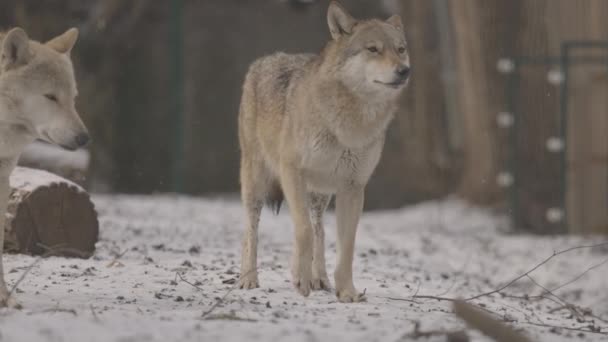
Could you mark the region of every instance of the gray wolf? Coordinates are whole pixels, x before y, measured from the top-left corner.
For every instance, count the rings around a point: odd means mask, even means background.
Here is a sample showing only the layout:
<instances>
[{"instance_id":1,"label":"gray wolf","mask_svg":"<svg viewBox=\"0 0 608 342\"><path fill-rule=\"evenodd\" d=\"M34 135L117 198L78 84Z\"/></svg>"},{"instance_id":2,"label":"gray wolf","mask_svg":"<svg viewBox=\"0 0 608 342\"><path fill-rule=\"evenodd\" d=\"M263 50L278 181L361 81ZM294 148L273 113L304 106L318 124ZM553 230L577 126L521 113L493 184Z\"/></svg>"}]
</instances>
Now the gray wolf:
<instances>
[{"instance_id":1,"label":"gray wolf","mask_svg":"<svg viewBox=\"0 0 608 342\"><path fill-rule=\"evenodd\" d=\"M18 303L9 292L4 280L2 264L2 253L4 238L4 225L6 209L9 193L9 177L21 153L27 145L38 139L57 145L69 150L74 150L87 144L89 135L75 108L75 99L77 95L77 88L70 53L78 38L78 31L74 28L43 44L29 39L25 31L20 28L15 28L6 33L0 33L0 214L0 307L19 307Z\"/></svg>"},{"instance_id":2,"label":"gray wolf","mask_svg":"<svg viewBox=\"0 0 608 342\"><path fill-rule=\"evenodd\" d=\"M278 53L259 59L252 64L245 78L238 121L241 156L240 176L242 201L246 210L246 228L243 241L240 287L246 289L258 287L257 260L258 225L261 210L266 202L278 209L282 200L286 199L295 227L295 240L292 258L292 278L294 286L301 295L308 296L312 290L329 290L330 286L325 265L322 216L334 194L336 207L338 260L334 275L336 294L340 302L356 302L366 299L356 289L353 282L352 267L356 231L364 202L364 189L380 158L387 128L394 115L399 97L408 82L410 74L410 62L401 18L395 15L387 20L355 20L338 2L331 2L327 17L332 39L318 55L308 54L293 55Z\"/></svg>"}]
</instances>

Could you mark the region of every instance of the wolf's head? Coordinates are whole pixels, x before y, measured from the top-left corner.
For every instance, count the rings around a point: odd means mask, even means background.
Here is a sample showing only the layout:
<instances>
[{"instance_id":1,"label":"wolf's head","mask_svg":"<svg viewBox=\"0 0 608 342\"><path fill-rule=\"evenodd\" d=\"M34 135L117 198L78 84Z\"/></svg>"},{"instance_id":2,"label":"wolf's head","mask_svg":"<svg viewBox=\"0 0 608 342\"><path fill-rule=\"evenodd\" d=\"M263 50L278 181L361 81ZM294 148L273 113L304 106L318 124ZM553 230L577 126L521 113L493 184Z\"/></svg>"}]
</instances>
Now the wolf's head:
<instances>
[{"instance_id":1,"label":"wolf's head","mask_svg":"<svg viewBox=\"0 0 608 342\"><path fill-rule=\"evenodd\" d=\"M393 96L398 95L408 82L410 75L410 63L407 44L401 19L397 14L385 21L376 19L359 21L355 19L340 5L335 1L330 4L328 12L328 24L333 40L330 45L338 70L338 77L353 91L367 95Z\"/></svg>"},{"instance_id":2,"label":"wolf's head","mask_svg":"<svg viewBox=\"0 0 608 342\"><path fill-rule=\"evenodd\" d=\"M24 128L26 132L36 138L44 140L70 150L74 150L87 144L89 140L89 135L75 108L75 99L77 95L77 90L70 53L78 37L78 31L74 28L67 31L63 34L43 44L30 40L24 30L16 28L8 32L0 42L0 93L9 99L12 114L8 119L10 124L14 124Z\"/></svg>"}]
</instances>

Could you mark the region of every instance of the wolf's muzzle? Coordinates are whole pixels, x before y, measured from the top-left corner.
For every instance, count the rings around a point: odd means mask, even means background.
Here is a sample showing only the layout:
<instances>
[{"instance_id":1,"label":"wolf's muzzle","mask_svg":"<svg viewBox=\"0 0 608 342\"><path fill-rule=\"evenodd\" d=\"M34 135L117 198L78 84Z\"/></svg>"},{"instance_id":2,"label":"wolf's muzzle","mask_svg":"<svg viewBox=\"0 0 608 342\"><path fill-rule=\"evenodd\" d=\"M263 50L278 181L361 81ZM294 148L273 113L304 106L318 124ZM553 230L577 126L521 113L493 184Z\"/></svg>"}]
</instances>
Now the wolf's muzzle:
<instances>
[{"instance_id":1,"label":"wolf's muzzle","mask_svg":"<svg viewBox=\"0 0 608 342\"><path fill-rule=\"evenodd\" d=\"M407 80L410 76L411 72L411 68L409 66L403 65L401 65L396 68L395 72L400 80L403 82Z\"/></svg>"},{"instance_id":2,"label":"wolf's muzzle","mask_svg":"<svg viewBox=\"0 0 608 342\"><path fill-rule=\"evenodd\" d=\"M79 134L73 138L71 142L67 144L60 144L58 145L65 149L70 151L74 151L88 144L91 139L88 133L81 133Z\"/></svg>"},{"instance_id":3,"label":"wolf's muzzle","mask_svg":"<svg viewBox=\"0 0 608 342\"><path fill-rule=\"evenodd\" d=\"M90 135L87 133L82 133L78 135L77 135L75 139L76 146L79 147L83 147L87 145L91 139L90 140Z\"/></svg>"}]
</instances>

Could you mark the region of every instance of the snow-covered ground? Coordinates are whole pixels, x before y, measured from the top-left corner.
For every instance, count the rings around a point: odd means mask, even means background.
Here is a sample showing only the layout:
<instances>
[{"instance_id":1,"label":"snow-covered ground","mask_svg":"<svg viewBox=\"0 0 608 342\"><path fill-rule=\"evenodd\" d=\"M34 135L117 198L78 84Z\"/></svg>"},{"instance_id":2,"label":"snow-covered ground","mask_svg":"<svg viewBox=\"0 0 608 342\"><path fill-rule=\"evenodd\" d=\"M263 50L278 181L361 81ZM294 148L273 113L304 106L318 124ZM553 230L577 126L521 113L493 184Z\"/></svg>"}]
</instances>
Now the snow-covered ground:
<instances>
[{"instance_id":1,"label":"snow-covered ground","mask_svg":"<svg viewBox=\"0 0 608 342\"><path fill-rule=\"evenodd\" d=\"M248 291L231 289L238 275L239 251L243 217L240 203L232 200L212 200L165 196L134 197L122 196L96 196L94 200L100 213L101 237L95 256L89 260L48 258L35 265L19 285L18 298L25 307L22 311L0 309L0 341L281 341L446 341L445 333L418 339L413 332L417 321L421 332L460 330L465 325L453 314L450 302L418 298L412 300L414 295L431 295L447 297L468 297L494 289L530 269L557 250L601 242L601 238L538 237L500 234L500 218L452 199L398 210L365 214L360 225L355 262L355 284L367 293L367 303L339 304L332 293L315 292L308 298L300 297L291 287L288 264L293 230L286 210L275 218L268 211L263 214L260 232L260 288ZM584 248L557 256L531 274L534 280L550 289L570 281L592 266L600 264L576 281L554 292L563 300L591 310L584 315L547 299L520 299L498 295L487 296L471 301L497 314L538 341L608 341L608 309L608 262L608 248ZM36 259L21 255L7 255L4 262L10 287ZM335 264L335 219L330 212L326 219L328 242L328 271L332 271ZM541 289L526 278L505 290L505 294L520 296L542 294ZM599 334L538 325L599 329ZM466 330L472 341L489 341L475 332ZM223 302L203 317L221 297Z\"/></svg>"}]
</instances>

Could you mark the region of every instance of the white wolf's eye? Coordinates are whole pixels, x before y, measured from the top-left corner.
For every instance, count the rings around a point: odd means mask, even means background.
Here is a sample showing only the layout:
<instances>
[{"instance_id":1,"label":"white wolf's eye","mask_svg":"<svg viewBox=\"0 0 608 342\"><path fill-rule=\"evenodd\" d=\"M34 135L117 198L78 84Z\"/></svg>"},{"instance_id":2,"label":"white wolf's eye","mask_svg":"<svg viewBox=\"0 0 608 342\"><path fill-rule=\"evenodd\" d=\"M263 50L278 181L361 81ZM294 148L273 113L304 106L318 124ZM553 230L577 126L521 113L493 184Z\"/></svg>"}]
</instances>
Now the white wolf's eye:
<instances>
[{"instance_id":1,"label":"white wolf's eye","mask_svg":"<svg viewBox=\"0 0 608 342\"><path fill-rule=\"evenodd\" d=\"M377 47L373 46L369 47L368 46L367 50L373 53L378 53L379 51Z\"/></svg>"},{"instance_id":2,"label":"white wolf's eye","mask_svg":"<svg viewBox=\"0 0 608 342\"><path fill-rule=\"evenodd\" d=\"M54 102L58 102L58 100L56 96L52 94L45 94L45 97L49 100Z\"/></svg>"}]
</instances>

